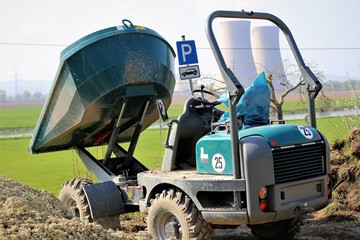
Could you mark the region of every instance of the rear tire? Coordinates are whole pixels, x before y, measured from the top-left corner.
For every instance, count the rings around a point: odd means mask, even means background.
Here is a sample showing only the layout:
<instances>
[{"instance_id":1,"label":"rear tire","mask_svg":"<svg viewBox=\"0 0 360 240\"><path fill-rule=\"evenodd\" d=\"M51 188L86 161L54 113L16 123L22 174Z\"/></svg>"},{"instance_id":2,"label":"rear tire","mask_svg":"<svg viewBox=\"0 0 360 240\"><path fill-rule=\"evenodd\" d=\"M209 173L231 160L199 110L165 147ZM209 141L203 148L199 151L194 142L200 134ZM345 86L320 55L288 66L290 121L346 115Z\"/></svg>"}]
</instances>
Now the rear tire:
<instances>
[{"instance_id":1,"label":"rear tire","mask_svg":"<svg viewBox=\"0 0 360 240\"><path fill-rule=\"evenodd\" d=\"M59 198L66 211L73 217L78 217L82 220L86 220L92 222L93 220L91 217L89 205L84 191L83 187L87 185L92 184L91 180L87 179L75 178L77 179L72 179L66 182L61 189L59 194Z\"/></svg>"},{"instance_id":2,"label":"rear tire","mask_svg":"<svg viewBox=\"0 0 360 240\"><path fill-rule=\"evenodd\" d=\"M252 233L261 239L270 240L276 239L277 240L289 240L293 239L296 233L300 231L300 227L302 224L302 222L299 217L296 217L296 218L284 220L276 222L263 224L253 225L248 225L248 226L252 231Z\"/></svg>"},{"instance_id":3,"label":"rear tire","mask_svg":"<svg viewBox=\"0 0 360 240\"><path fill-rule=\"evenodd\" d=\"M147 224L149 233L156 239L182 239L205 240L210 238L213 232L212 227L203 218L201 214L197 209L195 205L192 201L189 196L180 191L172 189L165 190L160 194L156 194L155 198L151 200L151 205L148 211Z\"/></svg>"}]
</instances>

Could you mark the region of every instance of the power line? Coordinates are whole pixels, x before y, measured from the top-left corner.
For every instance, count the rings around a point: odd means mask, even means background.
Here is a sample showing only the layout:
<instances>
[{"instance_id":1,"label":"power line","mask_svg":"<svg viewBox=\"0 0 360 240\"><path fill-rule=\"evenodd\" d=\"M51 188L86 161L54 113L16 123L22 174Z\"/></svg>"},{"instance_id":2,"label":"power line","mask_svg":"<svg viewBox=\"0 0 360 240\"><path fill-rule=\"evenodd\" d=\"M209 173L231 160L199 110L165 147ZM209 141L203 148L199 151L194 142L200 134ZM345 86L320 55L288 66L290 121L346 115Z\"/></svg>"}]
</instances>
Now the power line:
<instances>
[{"instance_id":1,"label":"power line","mask_svg":"<svg viewBox=\"0 0 360 240\"><path fill-rule=\"evenodd\" d=\"M39 43L18 43L2 42L4 43L0 43L0 45L5 45L22 46L34 46L51 47L66 47L69 45L59 44L55 44Z\"/></svg>"},{"instance_id":2,"label":"power line","mask_svg":"<svg viewBox=\"0 0 360 240\"><path fill-rule=\"evenodd\" d=\"M325 47L321 48L299 48L299 50L312 50L319 51L326 50L324 51L335 50L360 50L360 47ZM291 48L224 48L224 47L220 49L227 50L291 50ZM203 50L207 50L212 48L206 47L197 47L197 49Z\"/></svg>"},{"instance_id":3,"label":"power line","mask_svg":"<svg viewBox=\"0 0 360 240\"><path fill-rule=\"evenodd\" d=\"M31 46L52 47L66 47L70 45L61 44L41 43L31 43L11 42L0 42L0 45L4 45L23 46ZM308 48L299 48L299 50L310 51L327 51L348 50L360 50L360 47L312 47ZM226 50L291 50L291 48L226 48L222 47L221 49ZM208 47L197 47L197 49L202 50L209 50L212 48Z\"/></svg>"}]
</instances>

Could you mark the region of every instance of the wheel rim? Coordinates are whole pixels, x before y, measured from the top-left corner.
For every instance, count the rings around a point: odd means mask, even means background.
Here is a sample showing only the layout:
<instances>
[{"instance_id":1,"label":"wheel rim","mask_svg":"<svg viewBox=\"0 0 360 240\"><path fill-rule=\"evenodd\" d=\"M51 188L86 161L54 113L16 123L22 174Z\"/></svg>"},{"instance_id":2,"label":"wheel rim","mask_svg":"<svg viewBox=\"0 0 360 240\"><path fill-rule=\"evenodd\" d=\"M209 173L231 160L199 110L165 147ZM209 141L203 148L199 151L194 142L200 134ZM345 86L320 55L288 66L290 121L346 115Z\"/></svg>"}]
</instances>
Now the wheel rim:
<instances>
[{"instance_id":1,"label":"wheel rim","mask_svg":"<svg viewBox=\"0 0 360 240\"><path fill-rule=\"evenodd\" d=\"M202 239L206 240L210 238L212 233L212 228L203 218L201 214L197 209L191 198L181 191L173 189L167 189L155 194L153 199L150 200L150 206L148 210L148 215L146 219L149 233L156 239Z\"/></svg>"},{"instance_id":2,"label":"wheel rim","mask_svg":"<svg viewBox=\"0 0 360 240\"><path fill-rule=\"evenodd\" d=\"M67 211L68 210L70 212L73 217L80 217L80 211L78 206L75 200L76 199L70 198L68 198L64 204Z\"/></svg>"},{"instance_id":3,"label":"wheel rim","mask_svg":"<svg viewBox=\"0 0 360 240\"><path fill-rule=\"evenodd\" d=\"M167 239L171 237L176 237L176 239L181 239L182 235L181 224L180 224L178 219L174 214L170 212L164 211L158 216L160 220L157 225L158 233L161 237L161 239Z\"/></svg>"},{"instance_id":4,"label":"wheel rim","mask_svg":"<svg viewBox=\"0 0 360 240\"><path fill-rule=\"evenodd\" d=\"M90 208L84 191L83 190L84 186L92 184L91 180L87 179L80 178L76 178L68 181L64 184L59 194L59 198L65 210L67 210L68 214L74 218L78 217L82 220L86 220L92 222L93 220L90 213Z\"/></svg>"}]
</instances>

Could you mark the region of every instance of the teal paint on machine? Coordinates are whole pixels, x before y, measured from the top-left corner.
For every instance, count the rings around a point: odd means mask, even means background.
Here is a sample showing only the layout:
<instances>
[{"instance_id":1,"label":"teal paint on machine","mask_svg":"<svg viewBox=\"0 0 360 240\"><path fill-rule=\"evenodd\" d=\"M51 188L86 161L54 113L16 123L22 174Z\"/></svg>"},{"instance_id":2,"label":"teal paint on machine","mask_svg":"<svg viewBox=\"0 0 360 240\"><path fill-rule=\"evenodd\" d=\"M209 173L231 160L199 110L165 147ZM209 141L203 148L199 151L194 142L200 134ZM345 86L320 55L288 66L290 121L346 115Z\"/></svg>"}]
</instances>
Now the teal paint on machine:
<instances>
[{"instance_id":1,"label":"teal paint on machine","mask_svg":"<svg viewBox=\"0 0 360 240\"><path fill-rule=\"evenodd\" d=\"M293 124L280 124L278 125L268 125L256 127L251 128L239 131L239 139L248 136L255 135L260 136L267 140L272 147L276 147L293 145L313 142L319 140L323 140L317 130L311 127Z\"/></svg>"},{"instance_id":2,"label":"teal paint on machine","mask_svg":"<svg viewBox=\"0 0 360 240\"><path fill-rule=\"evenodd\" d=\"M155 102L158 98L164 101L164 107L169 108L175 84L175 77L174 66L175 52L167 41L153 30L140 26L134 26L129 20L123 20L124 26L112 27L95 32L80 39L62 51L59 66L51 89L30 142L29 149L31 153L49 152L70 149L74 147L87 147L107 143L110 137L110 133L117 120L122 105L126 102L126 106L120 122L120 129L116 142L128 142L134 132L133 126L137 124L143 115L143 110L147 109L142 127L142 132L159 118ZM150 101L148 108L143 107Z\"/></svg>"},{"instance_id":3,"label":"teal paint on machine","mask_svg":"<svg viewBox=\"0 0 360 240\"><path fill-rule=\"evenodd\" d=\"M197 143L196 148L196 156L197 172L200 173L225 175L229 175L233 174L232 158L231 153L231 136L225 131L218 131L202 137ZM276 148L311 143L318 141L322 141L322 138L318 131L311 127L306 127L301 125L289 124L282 124L280 125L269 125L254 127L243 130L239 130L238 134L240 141L245 138L251 136L259 136L265 139L269 144L271 148Z\"/></svg>"},{"instance_id":4,"label":"teal paint on machine","mask_svg":"<svg viewBox=\"0 0 360 240\"><path fill-rule=\"evenodd\" d=\"M209 135L204 136L197 142L196 149L196 164L198 173L219 174L231 175L233 170L231 152L231 139L230 135L223 132L219 132Z\"/></svg>"}]
</instances>

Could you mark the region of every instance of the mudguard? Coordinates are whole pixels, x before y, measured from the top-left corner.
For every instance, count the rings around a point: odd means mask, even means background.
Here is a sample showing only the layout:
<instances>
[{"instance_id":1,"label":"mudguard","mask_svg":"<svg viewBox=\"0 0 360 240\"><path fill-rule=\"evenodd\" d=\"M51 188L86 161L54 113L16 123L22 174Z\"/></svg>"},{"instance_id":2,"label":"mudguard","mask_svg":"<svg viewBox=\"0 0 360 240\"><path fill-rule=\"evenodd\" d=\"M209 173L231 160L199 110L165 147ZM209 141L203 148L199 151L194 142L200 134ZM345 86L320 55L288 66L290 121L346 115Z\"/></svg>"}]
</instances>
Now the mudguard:
<instances>
[{"instance_id":1,"label":"mudguard","mask_svg":"<svg viewBox=\"0 0 360 240\"><path fill-rule=\"evenodd\" d=\"M94 184L87 185L83 188L87 198L90 208L91 216L94 220L115 215L118 215L125 212L125 208L121 193L115 183L111 181Z\"/></svg>"}]
</instances>

